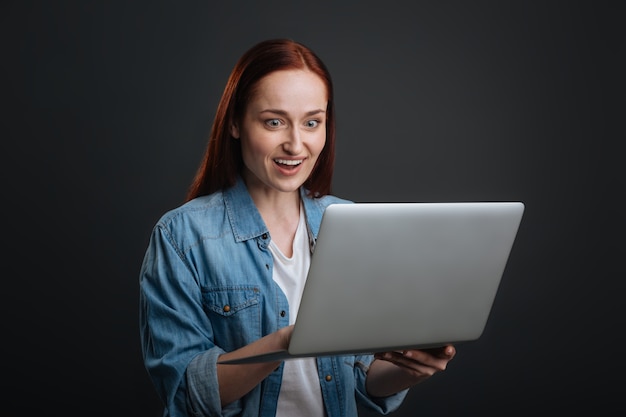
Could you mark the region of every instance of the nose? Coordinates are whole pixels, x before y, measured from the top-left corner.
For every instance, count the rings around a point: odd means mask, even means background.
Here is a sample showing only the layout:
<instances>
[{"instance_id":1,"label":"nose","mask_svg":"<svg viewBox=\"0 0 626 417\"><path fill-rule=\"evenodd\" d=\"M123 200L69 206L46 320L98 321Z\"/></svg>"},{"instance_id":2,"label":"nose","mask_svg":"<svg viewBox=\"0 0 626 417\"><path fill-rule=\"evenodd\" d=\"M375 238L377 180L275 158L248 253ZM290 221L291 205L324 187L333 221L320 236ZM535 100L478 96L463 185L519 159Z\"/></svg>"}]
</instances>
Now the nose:
<instances>
[{"instance_id":1,"label":"nose","mask_svg":"<svg viewBox=\"0 0 626 417\"><path fill-rule=\"evenodd\" d=\"M289 153L295 155L299 154L303 148L303 142L299 128L295 126L289 129L288 136L285 141L283 145L284 150Z\"/></svg>"}]
</instances>

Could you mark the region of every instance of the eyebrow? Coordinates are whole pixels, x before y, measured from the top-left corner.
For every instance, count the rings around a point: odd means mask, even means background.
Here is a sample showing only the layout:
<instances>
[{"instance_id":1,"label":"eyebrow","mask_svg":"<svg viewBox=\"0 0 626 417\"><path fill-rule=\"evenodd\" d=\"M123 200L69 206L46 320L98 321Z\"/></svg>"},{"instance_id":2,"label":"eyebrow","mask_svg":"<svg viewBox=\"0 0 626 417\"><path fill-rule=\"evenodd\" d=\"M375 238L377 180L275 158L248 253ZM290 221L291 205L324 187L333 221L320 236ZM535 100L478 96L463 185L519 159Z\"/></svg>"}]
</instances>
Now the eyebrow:
<instances>
[{"instance_id":1,"label":"eyebrow","mask_svg":"<svg viewBox=\"0 0 626 417\"><path fill-rule=\"evenodd\" d=\"M283 110L277 109L265 109L260 112L261 113L272 113L277 114L283 116L288 116L288 112ZM311 116L316 115L322 113L326 113L326 111L322 109L315 109L317 110L312 110L305 113L305 116Z\"/></svg>"}]
</instances>

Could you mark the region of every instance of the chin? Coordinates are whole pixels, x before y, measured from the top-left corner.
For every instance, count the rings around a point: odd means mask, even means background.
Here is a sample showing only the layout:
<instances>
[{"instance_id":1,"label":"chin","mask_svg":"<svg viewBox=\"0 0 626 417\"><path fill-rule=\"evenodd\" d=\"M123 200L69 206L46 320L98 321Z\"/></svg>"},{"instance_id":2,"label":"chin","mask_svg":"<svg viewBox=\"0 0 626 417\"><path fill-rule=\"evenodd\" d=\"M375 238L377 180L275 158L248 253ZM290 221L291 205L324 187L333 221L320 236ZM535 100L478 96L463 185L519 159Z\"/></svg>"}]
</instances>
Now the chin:
<instances>
[{"instance_id":1,"label":"chin","mask_svg":"<svg viewBox=\"0 0 626 417\"><path fill-rule=\"evenodd\" d=\"M284 192L292 192L296 191L304 184L305 180L306 179L294 178L292 179L281 180L276 183L278 189Z\"/></svg>"}]
</instances>

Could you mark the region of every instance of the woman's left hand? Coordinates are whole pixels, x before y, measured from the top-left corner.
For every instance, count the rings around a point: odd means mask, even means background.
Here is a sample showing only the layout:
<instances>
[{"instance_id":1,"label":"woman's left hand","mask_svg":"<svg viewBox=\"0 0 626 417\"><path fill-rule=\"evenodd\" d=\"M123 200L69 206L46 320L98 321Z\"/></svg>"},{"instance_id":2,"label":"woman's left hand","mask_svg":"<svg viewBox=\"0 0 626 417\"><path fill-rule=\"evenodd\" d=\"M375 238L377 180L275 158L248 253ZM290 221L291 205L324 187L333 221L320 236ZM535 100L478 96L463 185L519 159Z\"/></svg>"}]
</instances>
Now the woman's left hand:
<instances>
[{"instance_id":1,"label":"woman's left hand","mask_svg":"<svg viewBox=\"0 0 626 417\"><path fill-rule=\"evenodd\" d=\"M427 378L438 372L445 370L450 360L452 360L456 352L454 346L450 345L440 347L425 349L412 349L400 351L396 351L384 352L375 354L375 358L389 362L403 369L414 376L418 380Z\"/></svg>"},{"instance_id":2,"label":"woman's left hand","mask_svg":"<svg viewBox=\"0 0 626 417\"><path fill-rule=\"evenodd\" d=\"M446 369L450 360L454 358L457 350L451 345L446 345L441 347L424 349L409 349L401 351L393 351L377 353L374 355L375 359L369 368L366 385L370 395L381 397L393 394L417 384Z\"/></svg>"}]
</instances>

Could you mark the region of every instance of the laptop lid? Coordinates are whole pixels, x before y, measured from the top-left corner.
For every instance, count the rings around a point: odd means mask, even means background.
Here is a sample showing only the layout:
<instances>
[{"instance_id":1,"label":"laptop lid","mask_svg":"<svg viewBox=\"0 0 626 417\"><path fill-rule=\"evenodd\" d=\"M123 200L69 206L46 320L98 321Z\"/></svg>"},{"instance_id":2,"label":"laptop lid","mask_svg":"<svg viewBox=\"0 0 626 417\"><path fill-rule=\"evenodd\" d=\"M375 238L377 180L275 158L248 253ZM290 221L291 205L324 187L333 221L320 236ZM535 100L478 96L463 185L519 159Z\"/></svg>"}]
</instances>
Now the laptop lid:
<instances>
[{"instance_id":1,"label":"laptop lid","mask_svg":"<svg viewBox=\"0 0 626 417\"><path fill-rule=\"evenodd\" d=\"M524 204L520 202L458 202L454 203L362 203L329 205L324 213L288 351L269 355L269 360L314 356L366 353L412 348L425 348L476 340L483 332L524 211ZM230 363L247 361L242 359Z\"/></svg>"}]
</instances>

